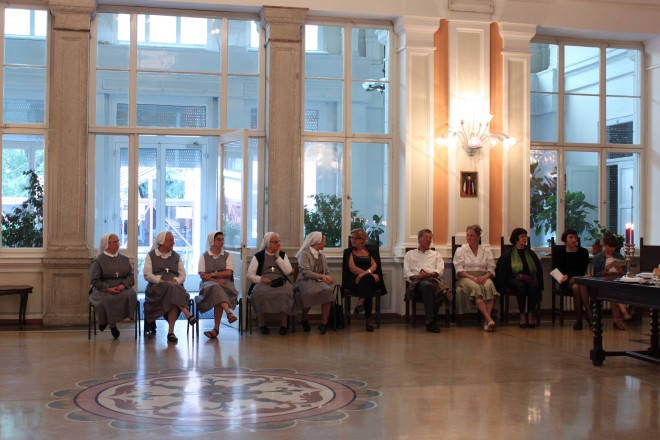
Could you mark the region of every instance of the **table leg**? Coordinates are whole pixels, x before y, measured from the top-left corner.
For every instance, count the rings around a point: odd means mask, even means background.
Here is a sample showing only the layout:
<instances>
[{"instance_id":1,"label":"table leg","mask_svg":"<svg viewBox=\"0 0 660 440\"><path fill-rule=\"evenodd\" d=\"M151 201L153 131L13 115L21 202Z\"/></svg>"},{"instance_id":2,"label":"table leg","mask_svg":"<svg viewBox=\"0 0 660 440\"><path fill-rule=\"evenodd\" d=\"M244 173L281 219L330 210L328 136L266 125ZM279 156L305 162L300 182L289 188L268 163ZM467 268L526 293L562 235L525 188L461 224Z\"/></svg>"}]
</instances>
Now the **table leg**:
<instances>
[{"instance_id":1,"label":"table leg","mask_svg":"<svg viewBox=\"0 0 660 440\"><path fill-rule=\"evenodd\" d=\"M659 331L658 318L658 313L657 309L651 309L650 311L651 321L650 325L651 345L649 348L649 351L653 352L653 356L660 357Z\"/></svg>"},{"instance_id":2,"label":"table leg","mask_svg":"<svg viewBox=\"0 0 660 440\"><path fill-rule=\"evenodd\" d=\"M23 325L26 325L26 310L27 306L28 294L27 292L24 292L20 294L19 318L19 329L21 330L23 329Z\"/></svg>"},{"instance_id":3,"label":"table leg","mask_svg":"<svg viewBox=\"0 0 660 440\"><path fill-rule=\"evenodd\" d=\"M602 301L598 300L592 301L594 323L593 324L593 330L594 334L593 343L593 348L590 353L590 358L594 366L602 366L605 358L602 342Z\"/></svg>"}]
</instances>

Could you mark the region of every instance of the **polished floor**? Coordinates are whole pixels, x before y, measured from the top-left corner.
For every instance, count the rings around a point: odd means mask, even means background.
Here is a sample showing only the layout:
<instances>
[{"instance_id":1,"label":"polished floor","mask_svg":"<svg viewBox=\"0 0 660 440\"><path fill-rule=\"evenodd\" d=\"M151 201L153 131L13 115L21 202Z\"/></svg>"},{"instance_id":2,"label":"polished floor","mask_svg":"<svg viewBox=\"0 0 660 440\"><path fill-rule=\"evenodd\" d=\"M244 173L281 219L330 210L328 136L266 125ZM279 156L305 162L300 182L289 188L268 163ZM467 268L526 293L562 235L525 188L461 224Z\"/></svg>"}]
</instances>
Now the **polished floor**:
<instances>
[{"instance_id":1,"label":"polished floor","mask_svg":"<svg viewBox=\"0 0 660 440\"><path fill-rule=\"evenodd\" d=\"M578 439L657 438L660 426L660 367L629 358L608 358L603 367L593 367L588 357L592 341L590 330L578 331L545 323L541 328L523 330L516 326L500 327L496 333L486 333L471 325L447 328L437 335L404 324L386 323L373 334L365 332L356 319L351 328L322 335L300 331L289 335L239 335L233 328L222 327L219 340L187 339L184 321L177 322L178 344L167 344L165 322L160 322L157 337L134 341L132 323L121 323L122 336L115 342L107 330L88 341L86 329L0 328L0 348L3 354L0 408L0 439L207 438L214 435L222 438L315 439ZM648 344L648 321L624 331L612 331L611 320L606 320L604 345L606 349L644 349ZM212 322L203 320L201 330L210 328Z\"/></svg>"}]
</instances>

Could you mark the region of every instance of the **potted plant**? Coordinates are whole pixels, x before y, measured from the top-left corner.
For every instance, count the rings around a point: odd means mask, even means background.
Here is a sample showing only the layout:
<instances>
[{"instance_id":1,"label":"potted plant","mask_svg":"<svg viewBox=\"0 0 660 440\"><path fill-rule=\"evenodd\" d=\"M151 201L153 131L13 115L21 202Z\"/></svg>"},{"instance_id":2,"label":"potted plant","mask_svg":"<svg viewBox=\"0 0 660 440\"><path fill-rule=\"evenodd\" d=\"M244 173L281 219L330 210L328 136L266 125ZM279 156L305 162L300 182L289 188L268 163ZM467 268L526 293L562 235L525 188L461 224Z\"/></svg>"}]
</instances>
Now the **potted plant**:
<instances>
[{"instance_id":1,"label":"potted plant","mask_svg":"<svg viewBox=\"0 0 660 440\"><path fill-rule=\"evenodd\" d=\"M602 243L601 243L603 235L612 235L617 238L618 246L616 250L618 253L624 244L624 237L616 232L604 226L603 227L597 219L594 224L590 230L590 236L592 240L594 240L592 247L592 254L596 255L602 251Z\"/></svg>"},{"instance_id":2,"label":"potted plant","mask_svg":"<svg viewBox=\"0 0 660 440\"><path fill-rule=\"evenodd\" d=\"M35 170L27 170L22 173L27 177L28 183L23 188L27 193L26 199L18 207L14 208L11 212L2 214L2 247L43 247L43 187Z\"/></svg>"}]
</instances>

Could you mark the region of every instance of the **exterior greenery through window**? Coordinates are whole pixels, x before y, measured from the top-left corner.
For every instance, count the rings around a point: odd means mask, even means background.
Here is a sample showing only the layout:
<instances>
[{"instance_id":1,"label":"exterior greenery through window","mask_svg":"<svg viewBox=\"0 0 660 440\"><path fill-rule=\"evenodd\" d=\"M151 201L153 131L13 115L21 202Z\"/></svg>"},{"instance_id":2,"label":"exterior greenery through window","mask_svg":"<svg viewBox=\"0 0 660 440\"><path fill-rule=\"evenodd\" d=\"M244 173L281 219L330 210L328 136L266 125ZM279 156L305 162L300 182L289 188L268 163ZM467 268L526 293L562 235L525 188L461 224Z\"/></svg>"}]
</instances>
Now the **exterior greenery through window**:
<instances>
[{"instance_id":1,"label":"exterior greenery through window","mask_svg":"<svg viewBox=\"0 0 660 440\"><path fill-rule=\"evenodd\" d=\"M639 165L642 148L640 144L642 98L640 81L641 73L642 48L629 45L587 41L582 44L539 38L532 45L530 89L531 129L530 174L530 223L532 231L532 246L546 246L552 236L556 241L564 229L570 227L576 229L585 245L598 238L600 228L606 228L622 234L626 223L632 222L639 226Z\"/></svg>"}]
</instances>

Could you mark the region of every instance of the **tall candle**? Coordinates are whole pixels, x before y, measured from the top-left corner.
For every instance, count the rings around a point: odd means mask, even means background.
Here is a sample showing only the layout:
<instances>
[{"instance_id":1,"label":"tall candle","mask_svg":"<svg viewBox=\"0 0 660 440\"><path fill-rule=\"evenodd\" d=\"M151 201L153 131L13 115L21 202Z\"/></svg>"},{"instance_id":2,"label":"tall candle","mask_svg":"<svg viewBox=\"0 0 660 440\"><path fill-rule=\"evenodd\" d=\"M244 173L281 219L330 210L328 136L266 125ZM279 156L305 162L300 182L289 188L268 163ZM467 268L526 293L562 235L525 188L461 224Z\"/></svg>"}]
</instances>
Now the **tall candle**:
<instances>
[{"instance_id":1,"label":"tall candle","mask_svg":"<svg viewBox=\"0 0 660 440\"><path fill-rule=\"evenodd\" d=\"M631 224L627 222L626 227L625 240L625 244L630 244L631 242Z\"/></svg>"},{"instance_id":2,"label":"tall candle","mask_svg":"<svg viewBox=\"0 0 660 440\"><path fill-rule=\"evenodd\" d=\"M630 244L634 244L634 224L631 223L630 226Z\"/></svg>"}]
</instances>

